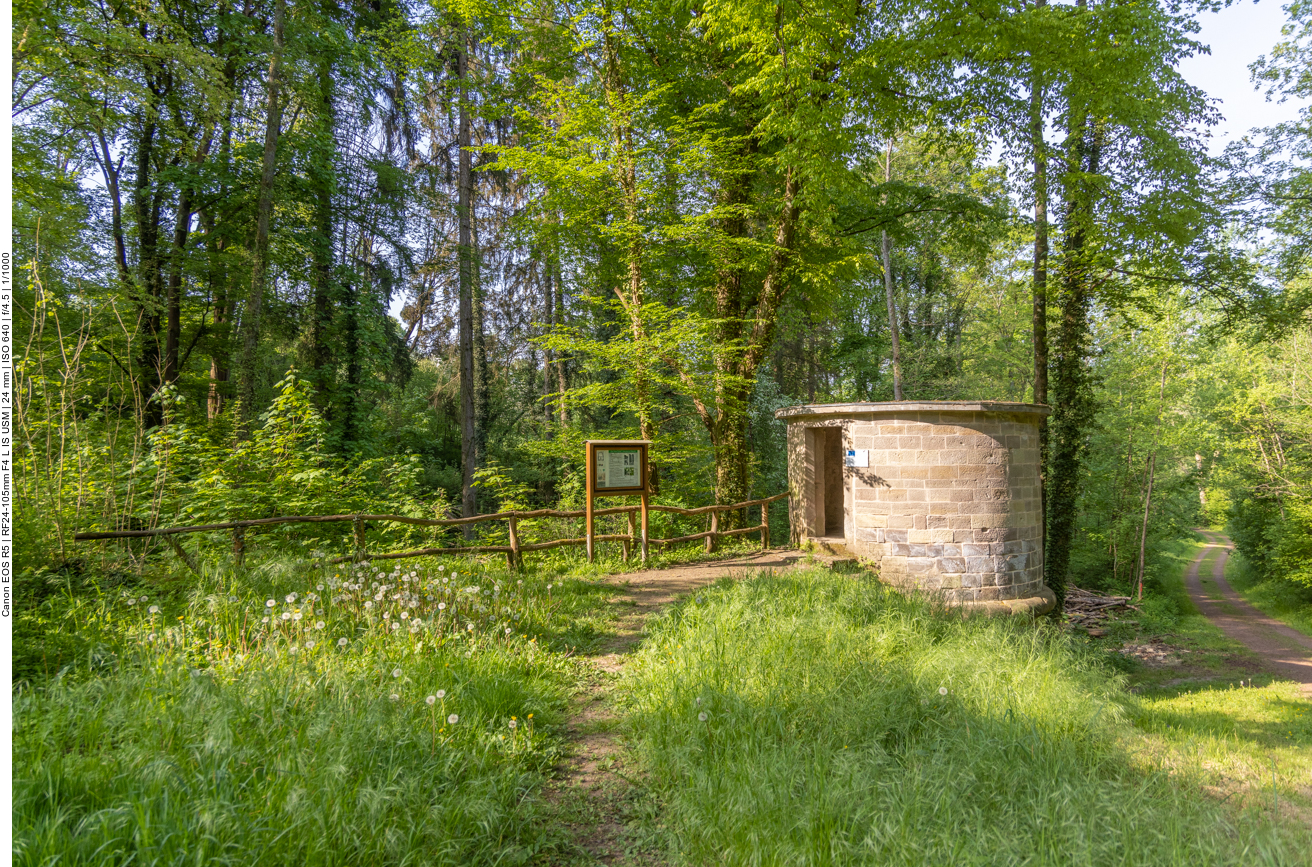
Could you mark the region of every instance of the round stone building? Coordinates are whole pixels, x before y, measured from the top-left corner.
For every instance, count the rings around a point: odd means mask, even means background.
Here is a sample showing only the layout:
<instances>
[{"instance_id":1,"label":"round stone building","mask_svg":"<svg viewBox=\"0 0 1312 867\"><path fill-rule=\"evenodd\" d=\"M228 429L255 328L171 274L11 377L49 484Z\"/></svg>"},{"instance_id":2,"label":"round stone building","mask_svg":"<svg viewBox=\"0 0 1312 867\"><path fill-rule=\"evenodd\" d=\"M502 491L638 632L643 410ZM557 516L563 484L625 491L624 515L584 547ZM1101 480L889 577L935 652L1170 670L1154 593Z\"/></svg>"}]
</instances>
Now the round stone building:
<instances>
[{"instance_id":1,"label":"round stone building","mask_svg":"<svg viewBox=\"0 0 1312 867\"><path fill-rule=\"evenodd\" d=\"M989 610L1047 612L1056 601L1043 582L1043 536L1040 479L1039 423L1050 410L1045 406L1009 402L907 401L809 405L780 409L775 416L787 423L792 535L798 545L808 541L831 553L853 556L877 566L882 580L900 588L934 592L949 603Z\"/></svg>"}]
</instances>

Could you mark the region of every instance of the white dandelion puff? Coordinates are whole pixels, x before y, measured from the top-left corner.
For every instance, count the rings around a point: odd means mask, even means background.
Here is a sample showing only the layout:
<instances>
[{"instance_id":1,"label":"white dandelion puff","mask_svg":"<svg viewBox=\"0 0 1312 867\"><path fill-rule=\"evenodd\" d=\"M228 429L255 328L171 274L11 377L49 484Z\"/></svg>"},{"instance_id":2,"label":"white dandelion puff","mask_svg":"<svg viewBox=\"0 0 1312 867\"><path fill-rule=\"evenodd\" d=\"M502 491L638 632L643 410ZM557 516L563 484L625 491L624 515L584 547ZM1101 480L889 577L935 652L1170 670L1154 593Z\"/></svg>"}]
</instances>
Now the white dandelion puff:
<instances>
[{"instance_id":1,"label":"white dandelion puff","mask_svg":"<svg viewBox=\"0 0 1312 867\"><path fill-rule=\"evenodd\" d=\"M447 719L448 724L453 725L457 724L459 720L459 716L453 713L448 716Z\"/></svg>"},{"instance_id":2,"label":"white dandelion puff","mask_svg":"<svg viewBox=\"0 0 1312 867\"><path fill-rule=\"evenodd\" d=\"M443 689L439 689L436 693L436 697L439 699L444 699L446 695L446 691Z\"/></svg>"},{"instance_id":3,"label":"white dandelion puff","mask_svg":"<svg viewBox=\"0 0 1312 867\"><path fill-rule=\"evenodd\" d=\"M945 696L948 694L948 689L945 687L940 687L938 691L940 695Z\"/></svg>"},{"instance_id":4,"label":"white dandelion puff","mask_svg":"<svg viewBox=\"0 0 1312 867\"><path fill-rule=\"evenodd\" d=\"M324 621L321 620L316 622L315 627L316 630L321 630L325 629L326 625Z\"/></svg>"},{"instance_id":5,"label":"white dandelion puff","mask_svg":"<svg viewBox=\"0 0 1312 867\"><path fill-rule=\"evenodd\" d=\"M436 703L437 699L435 695L429 695L425 700L427 704L431 707Z\"/></svg>"},{"instance_id":6,"label":"white dandelion puff","mask_svg":"<svg viewBox=\"0 0 1312 867\"><path fill-rule=\"evenodd\" d=\"M390 698L392 701L396 701L399 699L399 695L395 693L390 694Z\"/></svg>"},{"instance_id":7,"label":"white dandelion puff","mask_svg":"<svg viewBox=\"0 0 1312 867\"><path fill-rule=\"evenodd\" d=\"M698 714L699 721L704 722L709 718L706 712L702 712Z\"/></svg>"},{"instance_id":8,"label":"white dandelion puff","mask_svg":"<svg viewBox=\"0 0 1312 867\"><path fill-rule=\"evenodd\" d=\"M342 636L337 643L339 647L345 647L348 643L348 639Z\"/></svg>"},{"instance_id":9,"label":"white dandelion puff","mask_svg":"<svg viewBox=\"0 0 1312 867\"><path fill-rule=\"evenodd\" d=\"M289 612L283 612L281 615L281 619L284 621L290 620L293 615Z\"/></svg>"},{"instance_id":10,"label":"white dandelion puff","mask_svg":"<svg viewBox=\"0 0 1312 867\"><path fill-rule=\"evenodd\" d=\"M402 670L399 668L397 668L392 671L393 678L399 678L402 674Z\"/></svg>"},{"instance_id":11,"label":"white dandelion puff","mask_svg":"<svg viewBox=\"0 0 1312 867\"><path fill-rule=\"evenodd\" d=\"M276 600L272 599L267 599L265 604L267 608L272 608L276 606Z\"/></svg>"},{"instance_id":12,"label":"white dandelion puff","mask_svg":"<svg viewBox=\"0 0 1312 867\"><path fill-rule=\"evenodd\" d=\"M158 614L160 610L159 605L151 605L147 611L151 614Z\"/></svg>"}]
</instances>

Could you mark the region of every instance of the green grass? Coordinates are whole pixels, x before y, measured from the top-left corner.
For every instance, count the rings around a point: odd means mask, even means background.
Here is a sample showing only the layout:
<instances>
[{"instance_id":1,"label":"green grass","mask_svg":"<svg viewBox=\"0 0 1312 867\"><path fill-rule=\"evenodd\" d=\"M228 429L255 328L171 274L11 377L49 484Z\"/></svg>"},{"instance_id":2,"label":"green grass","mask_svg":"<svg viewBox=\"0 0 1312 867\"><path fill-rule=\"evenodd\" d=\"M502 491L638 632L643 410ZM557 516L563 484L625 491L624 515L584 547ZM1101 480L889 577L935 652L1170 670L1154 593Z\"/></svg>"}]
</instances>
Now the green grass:
<instances>
[{"instance_id":1,"label":"green grass","mask_svg":"<svg viewBox=\"0 0 1312 867\"><path fill-rule=\"evenodd\" d=\"M1239 552L1235 550L1226 564L1225 575L1231 586L1250 603L1267 615L1284 623L1306 635L1312 636L1312 589L1281 578L1263 579L1242 556Z\"/></svg>"},{"instance_id":2,"label":"green grass","mask_svg":"<svg viewBox=\"0 0 1312 867\"><path fill-rule=\"evenodd\" d=\"M580 674L571 653L605 633L608 587L537 573L518 576L464 562L452 568L315 569L306 562L280 560L249 571L213 572L187 593L167 576L106 592L88 582L42 602L54 627L98 637L91 651L49 680L32 680L14 694L14 864L521 864L573 845L547 821L537 790L557 757L561 741L551 733Z\"/></svg>"},{"instance_id":3,"label":"green grass","mask_svg":"<svg viewBox=\"0 0 1312 867\"><path fill-rule=\"evenodd\" d=\"M1189 777L1215 795L1261 816L1276 816L1292 825L1312 830L1312 704L1299 698L1294 684L1253 677L1251 686L1200 684L1155 691L1139 698L1132 712L1133 723L1142 734L1140 761L1150 766L1167 768ZM1312 848L1312 834L1307 834L1306 845Z\"/></svg>"},{"instance_id":4,"label":"green grass","mask_svg":"<svg viewBox=\"0 0 1312 867\"><path fill-rule=\"evenodd\" d=\"M1312 839L1258 809L1222 804L1192 767L1150 761L1136 720L1160 720L1169 708L1134 704L1097 653L1057 630L1013 619L961 618L882 589L871 582L816 571L719 585L656 623L626 685L634 744L661 801L675 859L689 863L978 864L1166 864L1299 863Z\"/></svg>"}]
</instances>

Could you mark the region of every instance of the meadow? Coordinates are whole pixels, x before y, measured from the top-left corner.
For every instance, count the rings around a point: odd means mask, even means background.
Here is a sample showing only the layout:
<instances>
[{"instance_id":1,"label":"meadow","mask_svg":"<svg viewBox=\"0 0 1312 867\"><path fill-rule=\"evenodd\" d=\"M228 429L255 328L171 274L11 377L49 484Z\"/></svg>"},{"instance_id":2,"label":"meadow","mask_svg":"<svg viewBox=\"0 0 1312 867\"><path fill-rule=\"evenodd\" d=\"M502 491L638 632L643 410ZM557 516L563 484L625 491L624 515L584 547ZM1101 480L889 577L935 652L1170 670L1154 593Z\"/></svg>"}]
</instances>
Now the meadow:
<instances>
[{"instance_id":1,"label":"meadow","mask_svg":"<svg viewBox=\"0 0 1312 867\"><path fill-rule=\"evenodd\" d=\"M199 578L165 570L129 581L70 581L42 605L43 622L81 649L74 661L26 679L14 692L14 864L593 864L548 785L571 750L567 728L572 698L598 683L588 659L610 635L623 590L599 578L614 562L588 567L556 560L516 573L476 560L330 567L276 556L251 567L215 566ZM687 598L648 622L646 640L607 689L635 775L634 856L643 863L702 864L1300 864L1312 848L1312 715L1284 683L1205 681L1167 686L1084 639L1044 623L960 616L862 579L815 566L779 574L736 574Z\"/></svg>"}]
</instances>

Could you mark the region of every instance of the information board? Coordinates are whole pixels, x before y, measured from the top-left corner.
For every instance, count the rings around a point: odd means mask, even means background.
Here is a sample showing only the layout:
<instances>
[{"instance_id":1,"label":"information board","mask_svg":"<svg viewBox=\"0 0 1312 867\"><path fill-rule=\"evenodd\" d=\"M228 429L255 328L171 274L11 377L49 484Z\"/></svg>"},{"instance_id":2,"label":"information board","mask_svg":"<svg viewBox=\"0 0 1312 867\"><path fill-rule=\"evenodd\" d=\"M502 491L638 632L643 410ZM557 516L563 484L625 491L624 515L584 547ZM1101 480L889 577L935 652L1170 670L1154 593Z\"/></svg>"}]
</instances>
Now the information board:
<instances>
[{"instance_id":1,"label":"information board","mask_svg":"<svg viewBox=\"0 0 1312 867\"><path fill-rule=\"evenodd\" d=\"M596 487L598 492L616 489L640 489L642 485L642 455L638 448L599 448L595 451Z\"/></svg>"},{"instance_id":2,"label":"information board","mask_svg":"<svg viewBox=\"0 0 1312 867\"><path fill-rule=\"evenodd\" d=\"M593 563L595 550L594 515L594 501L596 497L638 496L640 500L641 533L640 537L641 555L644 563L648 556L648 503L649 491L647 486L649 441L641 440L590 441L585 442L587 475L586 494L586 531L588 560ZM631 544L635 541L633 519L630 512L628 537L619 537L624 546L624 555L627 560Z\"/></svg>"}]
</instances>

